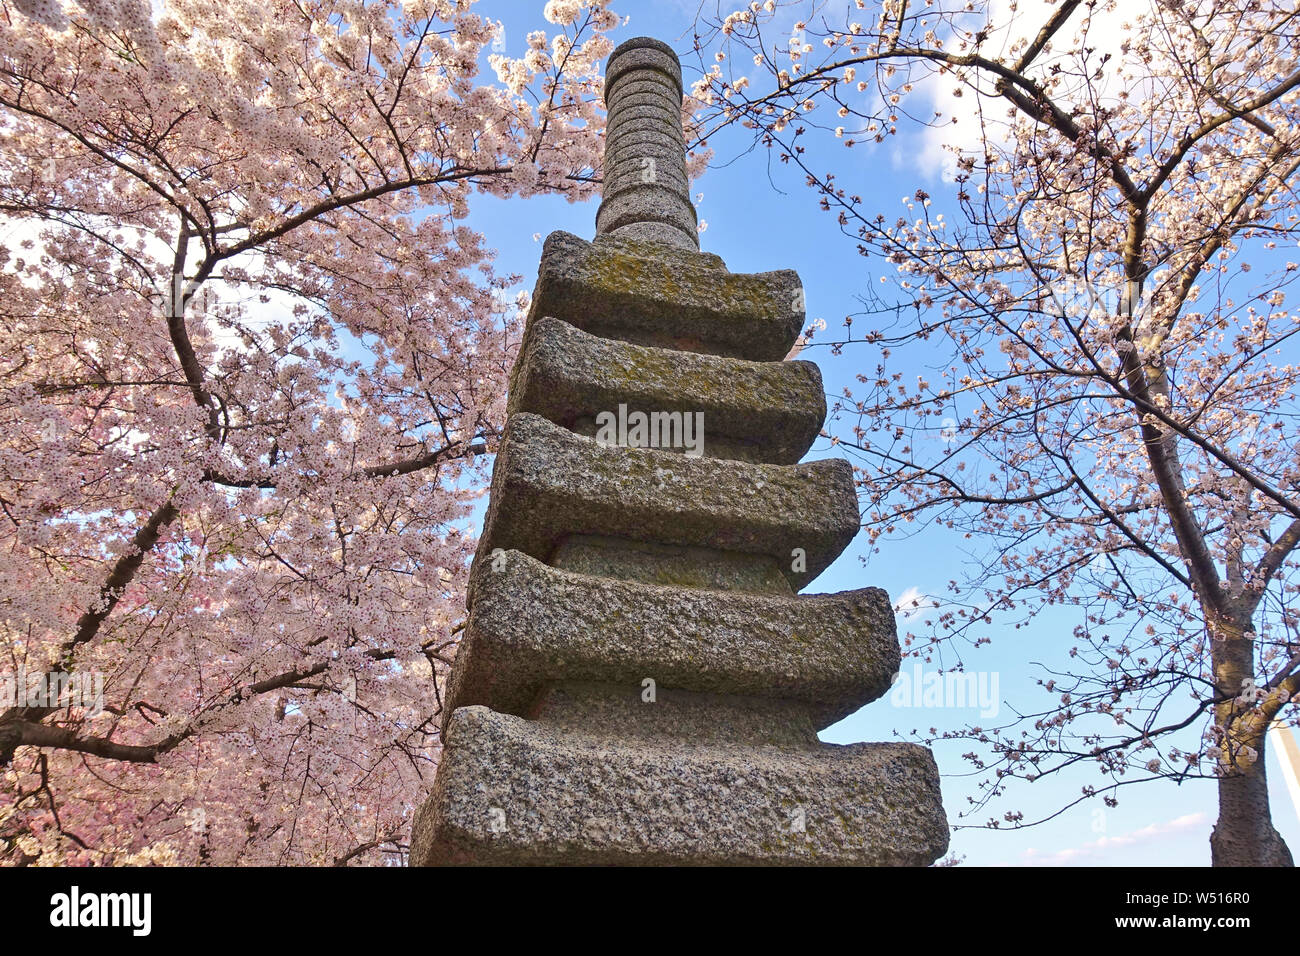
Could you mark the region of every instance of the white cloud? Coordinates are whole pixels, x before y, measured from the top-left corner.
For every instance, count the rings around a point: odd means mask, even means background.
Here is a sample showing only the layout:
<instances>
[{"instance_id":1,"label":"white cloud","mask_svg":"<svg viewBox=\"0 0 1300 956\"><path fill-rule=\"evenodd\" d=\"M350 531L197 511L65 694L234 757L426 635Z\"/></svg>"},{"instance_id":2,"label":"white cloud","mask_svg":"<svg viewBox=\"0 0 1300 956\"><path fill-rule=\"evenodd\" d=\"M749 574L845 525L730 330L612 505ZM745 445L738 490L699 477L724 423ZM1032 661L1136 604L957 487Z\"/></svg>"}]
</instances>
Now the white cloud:
<instances>
[{"instance_id":1,"label":"white cloud","mask_svg":"<svg viewBox=\"0 0 1300 956\"><path fill-rule=\"evenodd\" d=\"M896 614L901 615L904 620L910 620L917 617L929 609L937 608L939 605L936 599L926 594L917 587L913 586L908 588L894 601L893 608Z\"/></svg>"},{"instance_id":2,"label":"white cloud","mask_svg":"<svg viewBox=\"0 0 1300 956\"><path fill-rule=\"evenodd\" d=\"M940 177L950 182L955 171L954 146L965 153L982 153L980 107L995 111L992 117L1000 126L1005 112L1004 101L991 97L975 97L966 86L962 98L953 97L953 92L960 84L952 73L928 77L917 83L913 94L929 105L929 115L939 112L949 121L925 128L920 135L921 143L914 160L927 178ZM1151 8L1150 0L1124 0L1111 10L1095 12L1087 26L1086 45L1094 51L1092 62L1098 62L1103 55L1111 54L1111 66L1094 90L1103 101L1119 91L1110 89L1116 75L1115 67L1126 59L1121 49L1128 32L1122 27ZM988 22L1003 25L992 32L979 50L987 57L1011 60L1010 50L1017 41L1032 39L1056 7L1054 3L1026 4L1023 0L991 0L988 4ZM1071 47L1084 21L1085 11L1080 9L1054 39L1057 51ZM1043 53L1035 61L1034 67L1045 73L1053 54ZM982 82L980 88L991 92L990 83ZM926 115L924 110L913 110L914 115Z\"/></svg>"},{"instance_id":3,"label":"white cloud","mask_svg":"<svg viewBox=\"0 0 1300 956\"><path fill-rule=\"evenodd\" d=\"M1015 865L1026 866L1074 866L1105 865L1112 862L1113 853L1138 846L1163 842L1172 838L1185 838L1188 834L1207 830L1211 823L1208 815L1202 811L1179 817L1171 821L1155 823L1132 832L1113 837L1105 836L1077 847L1046 852L1033 848L1024 851Z\"/></svg>"}]
</instances>

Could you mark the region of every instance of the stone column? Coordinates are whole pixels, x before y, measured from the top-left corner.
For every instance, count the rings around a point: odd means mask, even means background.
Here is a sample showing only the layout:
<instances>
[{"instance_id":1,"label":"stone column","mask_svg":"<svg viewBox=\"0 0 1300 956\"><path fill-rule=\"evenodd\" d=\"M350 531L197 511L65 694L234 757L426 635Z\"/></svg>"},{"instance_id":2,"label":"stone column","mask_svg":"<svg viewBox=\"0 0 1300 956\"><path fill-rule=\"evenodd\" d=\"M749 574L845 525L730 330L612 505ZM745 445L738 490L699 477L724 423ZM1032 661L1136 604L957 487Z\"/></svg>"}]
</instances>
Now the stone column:
<instances>
[{"instance_id":1,"label":"stone column","mask_svg":"<svg viewBox=\"0 0 1300 956\"><path fill-rule=\"evenodd\" d=\"M415 817L411 864L928 864L944 853L948 838L935 763L929 749L906 743L821 744L816 733L886 693L901 661L890 598L877 587L816 596L798 594L847 547L860 527L852 469L842 457L802 463L827 414L823 382L815 363L785 360L804 323L803 288L791 270L736 275L716 256L698 252L684 169L678 61L662 43L638 38L612 54L605 84L611 112L605 194L593 243L559 231L547 237L521 353L512 374L508 420L494 468L489 509L470 577L468 621L444 695L442 758L431 793Z\"/></svg>"},{"instance_id":2,"label":"stone column","mask_svg":"<svg viewBox=\"0 0 1300 956\"><path fill-rule=\"evenodd\" d=\"M604 163L603 200L596 216L597 234L658 241L688 248L698 248L697 214L690 200L685 164L685 146L681 118L683 90L680 62L672 49L660 41L640 37L621 44L607 61L604 91L608 117Z\"/></svg>"}]
</instances>

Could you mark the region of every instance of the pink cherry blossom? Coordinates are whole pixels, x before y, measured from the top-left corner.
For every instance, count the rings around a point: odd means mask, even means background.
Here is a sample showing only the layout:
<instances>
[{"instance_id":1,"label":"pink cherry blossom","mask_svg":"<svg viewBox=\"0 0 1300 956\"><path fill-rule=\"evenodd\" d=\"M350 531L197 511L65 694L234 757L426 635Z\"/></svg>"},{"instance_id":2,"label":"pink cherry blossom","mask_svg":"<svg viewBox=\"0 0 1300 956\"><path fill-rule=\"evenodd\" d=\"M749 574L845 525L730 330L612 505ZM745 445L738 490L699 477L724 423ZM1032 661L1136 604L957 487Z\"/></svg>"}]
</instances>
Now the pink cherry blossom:
<instances>
[{"instance_id":1,"label":"pink cherry blossom","mask_svg":"<svg viewBox=\"0 0 1300 956\"><path fill-rule=\"evenodd\" d=\"M602 136L599 67L611 48L606 0L550 4L558 35L539 34L523 59L494 56L486 78L478 70L498 26L474 13L472 0L169 0L156 14L149 0L20 0L0 5L0 293L0 672L103 677L103 710L62 700L0 707L0 861L11 863L313 864L402 861L413 807L427 789L438 754L438 681L453 656L474 529L468 518L503 423L506 380L521 332L515 277L495 273L492 252L463 219L479 194L591 196Z\"/></svg>"},{"instance_id":2,"label":"pink cherry blossom","mask_svg":"<svg viewBox=\"0 0 1300 956\"><path fill-rule=\"evenodd\" d=\"M1062 0L1018 7L973 0L824 4L767 0L697 24L700 71L694 94L711 106L707 126L746 128L816 190L833 234L843 233L869 258L885 292L864 289L866 314L847 318L843 334L817 345L858 356L857 381L839 398L829 429L859 461L865 526L873 546L888 554L891 537L930 523L937 541L970 558L970 572L950 582L946 600L903 640L913 654L955 660L989 640L994 620L1035 635L1051 694L999 729L949 732L979 745L965 755L987 777L973 813L1006 796L1011 781L1092 766L1106 784L1083 791L1106 799L1149 769L1173 780L1208 779L1218 790L1220 814L1211 849L1216 864L1289 864L1291 855L1270 822L1262 747L1271 721L1293 723L1300 678L1296 571L1300 529L1300 388L1293 264L1283 252L1300 238L1295 190L1300 163L1300 52L1287 5L1238 0L1185 3ZM861 166L835 171L825 151L894 139L908 155L935 156L947 181L937 196L902 179L902 203L883 210L863 198ZM1143 760L1137 752L1158 737L1181 743L1184 766ZM1035 626L1035 614L1060 622L1069 608L1074 633ZM868 166L884 170L890 160L871 153ZM1208 727L1215 745L1195 742Z\"/></svg>"}]
</instances>

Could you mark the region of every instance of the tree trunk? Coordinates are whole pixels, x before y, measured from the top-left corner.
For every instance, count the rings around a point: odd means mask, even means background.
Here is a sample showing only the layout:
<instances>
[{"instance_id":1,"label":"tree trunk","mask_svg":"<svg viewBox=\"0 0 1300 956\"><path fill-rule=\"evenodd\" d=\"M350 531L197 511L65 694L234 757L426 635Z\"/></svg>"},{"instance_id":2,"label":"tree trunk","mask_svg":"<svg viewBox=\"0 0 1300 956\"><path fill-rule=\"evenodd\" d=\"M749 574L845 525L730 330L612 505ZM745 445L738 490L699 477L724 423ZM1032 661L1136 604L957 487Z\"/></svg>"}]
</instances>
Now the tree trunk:
<instances>
[{"instance_id":1,"label":"tree trunk","mask_svg":"<svg viewBox=\"0 0 1300 956\"><path fill-rule=\"evenodd\" d=\"M1272 825L1265 767L1265 743L1267 726L1260 726L1250 715L1242 719L1243 707L1234 700L1242 691L1244 680L1253 679L1253 641L1244 635L1251 633L1249 620L1244 625L1235 621L1217 641L1212 639L1214 668L1220 697L1230 698L1214 707L1216 724L1223 732L1220 743L1223 753L1218 765L1222 774L1218 783L1219 815L1210 839L1213 866L1294 866L1292 856L1285 842ZM1246 759L1245 750L1249 746L1257 756L1253 761Z\"/></svg>"},{"instance_id":2,"label":"tree trunk","mask_svg":"<svg viewBox=\"0 0 1300 956\"><path fill-rule=\"evenodd\" d=\"M1259 757L1246 772L1223 777L1219 781L1219 816L1210 838L1213 866L1294 866L1292 856L1285 842L1272 825L1264 764L1263 739L1258 746Z\"/></svg>"}]
</instances>

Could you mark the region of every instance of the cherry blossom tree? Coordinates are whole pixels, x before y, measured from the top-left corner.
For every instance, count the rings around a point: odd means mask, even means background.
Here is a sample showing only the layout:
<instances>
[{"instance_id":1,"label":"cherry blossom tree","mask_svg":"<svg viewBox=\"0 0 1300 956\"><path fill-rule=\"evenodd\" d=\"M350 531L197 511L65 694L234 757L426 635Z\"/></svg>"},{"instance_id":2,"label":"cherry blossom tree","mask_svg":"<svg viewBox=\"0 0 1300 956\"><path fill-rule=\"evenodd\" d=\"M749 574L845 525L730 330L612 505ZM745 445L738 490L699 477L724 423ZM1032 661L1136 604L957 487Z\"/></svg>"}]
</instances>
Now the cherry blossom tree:
<instances>
[{"instance_id":1,"label":"cherry blossom tree","mask_svg":"<svg viewBox=\"0 0 1300 956\"><path fill-rule=\"evenodd\" d=\"M860 459L866 528L874 545L927 522L972 556L971 569L933 610L915 616L908 651L956 668L996 620L1035 630L1034 614L1057 605L1077 621L1065 642L1040 633L1034 650L1047 656L1043 702L1004 724L937 734L966 738L984 784L967 817L1022 782L1081 766L1095 769L1079 799L1115 800L1120 788L1141 782L1207 779L1217 787L1219 815L1210 844L1215 865L1290 865L1291 855L1271 824L1263 757L1269 725L1296 720L1291 701L1300 689L1296 548L1300 540L1300 478L1296 346L1300 317L1288 298L1298 270L1296 173L1300 165L1300 52L1291 6L1258 0L989 2L775 3L769 0L696 25L705 74L696 92L712 98L714 126L743 125L804 177L840 230L865 255L896 268L888 292L869 293L862 316L825 345L859 354L857 385L837 401L838 443ZM932 196L911 183L903 215L871 208L826 153L830 145L868 150L901 134L948 148L948 182ZM1030 825L1019 810L984 824Z\"/></svg>"},{"instance_id":2,"label":"cherry blossom tree","mask_svg":"<svg viewBox=\"0 0 1300 956\"><path fill-rule=\"evenodd\" d=\"M456 637L473 529L466 522L504 418L505 374L514 358L521 302L506 293L519 278L496 274L482 236L463 225L474 196L591 195L602 129L598 71L616 21L605 0L551 0L542 11L555 28L518 37L522 58L507 58L503 26L472 13L473 0L166 0L0 0L0 556L0 672L28 678L0 713L0 861L8 863L340 864L402 862L413 804L427 787L438 753L438 684ZM102 680L102 702L58 693L78 677Z\"/></svg>"}]
</instances>

